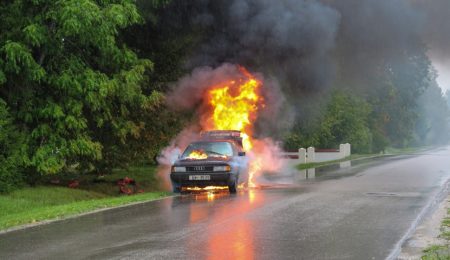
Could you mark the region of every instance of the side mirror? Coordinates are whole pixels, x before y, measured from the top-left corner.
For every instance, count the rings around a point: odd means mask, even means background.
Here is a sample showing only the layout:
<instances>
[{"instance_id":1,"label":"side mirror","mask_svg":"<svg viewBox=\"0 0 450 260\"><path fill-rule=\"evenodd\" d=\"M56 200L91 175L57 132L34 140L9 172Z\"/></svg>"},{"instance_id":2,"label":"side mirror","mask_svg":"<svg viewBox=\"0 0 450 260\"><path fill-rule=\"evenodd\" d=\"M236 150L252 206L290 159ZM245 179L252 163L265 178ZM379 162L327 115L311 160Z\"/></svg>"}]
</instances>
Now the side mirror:
<instances>
[{"instance_id":1,"label":"side mirror","mask_svg":"<svg viewBox=\"0 0 450 260\"><path fill-rule=\"evenodd\" d=\"M238 152L238 156L244 156L247 154L244 152Z\"/></svg>"}]
</instances>

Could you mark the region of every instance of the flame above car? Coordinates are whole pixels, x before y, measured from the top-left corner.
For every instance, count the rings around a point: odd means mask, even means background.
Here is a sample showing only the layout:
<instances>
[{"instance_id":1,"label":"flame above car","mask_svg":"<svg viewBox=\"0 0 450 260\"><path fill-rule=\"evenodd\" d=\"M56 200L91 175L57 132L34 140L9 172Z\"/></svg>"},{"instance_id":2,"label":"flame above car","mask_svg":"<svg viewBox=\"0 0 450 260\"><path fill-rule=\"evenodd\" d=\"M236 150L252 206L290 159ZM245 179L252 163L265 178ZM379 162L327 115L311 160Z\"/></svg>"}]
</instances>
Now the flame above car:
<instances>
[{"instance_id":1,"label":"flame above car","mask_svg":"<svg viewBox=\"0 0 450 260\"><path fill-rule=\"evenodd\" d=\"M244 67L239 67L242 76L212 87L207 91L205 99L209 108L210 108L204 117L206 117L204 130L238 130L243 139L243 144L244 150L250 150L253 146L252 137L254 128L253 123L257 118L259 109L264 106L264 99L261 93L262 82L252 75Z\"/></svg>"}]
</instances>

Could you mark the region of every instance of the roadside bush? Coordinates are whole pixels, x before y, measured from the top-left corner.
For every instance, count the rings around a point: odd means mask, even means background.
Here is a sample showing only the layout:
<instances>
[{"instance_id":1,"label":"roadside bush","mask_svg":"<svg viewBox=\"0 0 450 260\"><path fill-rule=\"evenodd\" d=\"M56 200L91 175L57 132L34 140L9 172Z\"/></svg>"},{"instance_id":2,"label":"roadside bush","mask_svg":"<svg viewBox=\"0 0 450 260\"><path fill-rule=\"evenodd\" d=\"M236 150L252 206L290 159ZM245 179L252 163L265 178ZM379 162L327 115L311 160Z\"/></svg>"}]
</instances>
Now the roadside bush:
<instances>
[{"instance_id":1,"label":"roadside bush","mask_svg":"<svg viewBox=\"0 0 450 260\"><path fill-rule=\"evenodd\" d=\"M363 99L336 91L334 92L331 100L327 107L327 110L324 119L318 132L319 147L330 148L337 147L342 143L352 143L352 151L356 153L369 153L372 149L372 134L370 130L368 121L371 110L370 105Z\"/></svg>"},{"instance_id":2,"label":"roadside bush","mask_svg":"<svg viewBox=\"0 0 450 260\"><path fill-rule=\"evenodd\" d=\"M24 146L23 137L15 128L12 123L11 117L9 115L5 102L0 99L0 193L7 193L21 186L23 182L22 168L24 164L24 160L22 150Z\"/></svg>"}]
</instances>

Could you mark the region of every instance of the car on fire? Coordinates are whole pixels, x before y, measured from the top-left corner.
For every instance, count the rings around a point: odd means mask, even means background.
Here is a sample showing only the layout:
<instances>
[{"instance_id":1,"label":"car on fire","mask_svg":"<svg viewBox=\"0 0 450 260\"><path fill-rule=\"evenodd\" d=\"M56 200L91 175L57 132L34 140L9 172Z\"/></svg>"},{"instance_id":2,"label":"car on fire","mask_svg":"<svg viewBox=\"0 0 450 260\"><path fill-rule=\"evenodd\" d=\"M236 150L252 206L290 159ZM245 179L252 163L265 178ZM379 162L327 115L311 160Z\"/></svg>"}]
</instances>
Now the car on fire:
<instances>
[{"instance_id":1,"label":"car on fire","mask_svg":"<svg viewBox=\"0 0 450 260\"><path fill-rule=\"evenodd\" d=\"M173 191L179 193L186 187L196 187L203 188L209 186L228 186L229 193L236 193L238 185L245 184L248 182L248 159L243 149L242 140L240 131L208 131L201 134L200 140L193 142L187 146L185 150L176 162L172 165L170 177L173 187Z\"/></svg>"}]
</instances>

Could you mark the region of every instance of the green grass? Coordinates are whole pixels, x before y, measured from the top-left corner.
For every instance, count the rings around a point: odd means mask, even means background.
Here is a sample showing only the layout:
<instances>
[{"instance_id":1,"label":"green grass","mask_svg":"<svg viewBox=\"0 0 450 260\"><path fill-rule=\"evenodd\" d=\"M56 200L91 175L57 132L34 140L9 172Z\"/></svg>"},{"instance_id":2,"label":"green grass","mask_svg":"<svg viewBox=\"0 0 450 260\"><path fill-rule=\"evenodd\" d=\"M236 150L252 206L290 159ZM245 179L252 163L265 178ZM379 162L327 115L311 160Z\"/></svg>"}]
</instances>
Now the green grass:
<instances>
[{"instance_id":1,"label":"green grass","mask_svg":"<svg viewBox=\"0 0 450 260\"><path fill-rule=\"evenodd\" d=\"M59 186L48 184L49 179L37 187L31 187L20 189L8 194L0 195L0 230L16 226L33 223L46 220L59 219L99 209L124 205L132 203L152 200L164 197L172 193L160 191L159 184L155 172L156 168L152 166L145 167L133 167L127 170L115 170L112 174L99 179L96 175L84 175L80 176L68 175L60 177L60 182ZM137 181L139 191L140 189L143 193L132 195L120 195L117 180L127 176ZM80 181L80 186L75 189L65 187L70 179L76 179Z\"/></svg>"},{"instance_id":2,"label":"green grass","mask_svg":"<svg viewBox=\"0 0 450 260\"><path fill-rule=\"evenodd\" d=\"M420 258L423 260L446 260L450 259L450 249L448 245L447 246L443 245L432 245L423 251L424 253L424 255Z\"/></svg>"},{"instance_id":3,"label":"green grass","mask_svg":"<svg viewBox=\"0 0 450 260\"><path fill-rule=\"evenodd\" d=\"M88 175L80 176L76 179L80 179L80 189L86 189L84 190L94 191L113 196L117 195L118 191L118 188L116 184L119 179L126 177L126 176L135 180L138 185L138 189L147 192L157 191L161 190L160 183L155 172L156 172L156 166L142 166L140 167L131 167L128 169L121 169L113 170L112 174L99 178L93 175Z\"/></svg>"},{"instance_id":4,"label":"green grass","mask_svg":"<svg viewBox=\"0 0 450 260\"><path fill-rule=\"evenodd\" d=\"M302 170L324 166L338 163L350 160L353 160L362 158L371 157L379 155L380 154L353 154L349 156L342 159L335 160L331 161L320 162L314 163L306 163L297 165L297 169Z\"/></svg>"},{"instance_id":5,"label":"green grass","mask_svg":"<svg viewBox=\"0 0 450 260\"><path fill-rule=\"evenodd\" d=\"M432 147L426 146L422 146L424 147L415 147L397 148L389 147L385 149L385 154L394 155L399 155L404 154L415 153L423 151L428 149Z\"/></svg>"},{"instance_id":6,"label":"green grass","mask_svg":"<svg viewBox=\"0 0 450 260\"><path fill-rule=\"evenodd\" d=\"M447 217L443 219L441 226L441 234L438 236L445 241L444 244L436 245L432 245L427 248L423 251L424 255L422 257L423 260L437 260L446 259L446 260L450 259L450 217ZM450 209L447 209L447 215L450 216Z\"/></svg>"}]
</instances>

